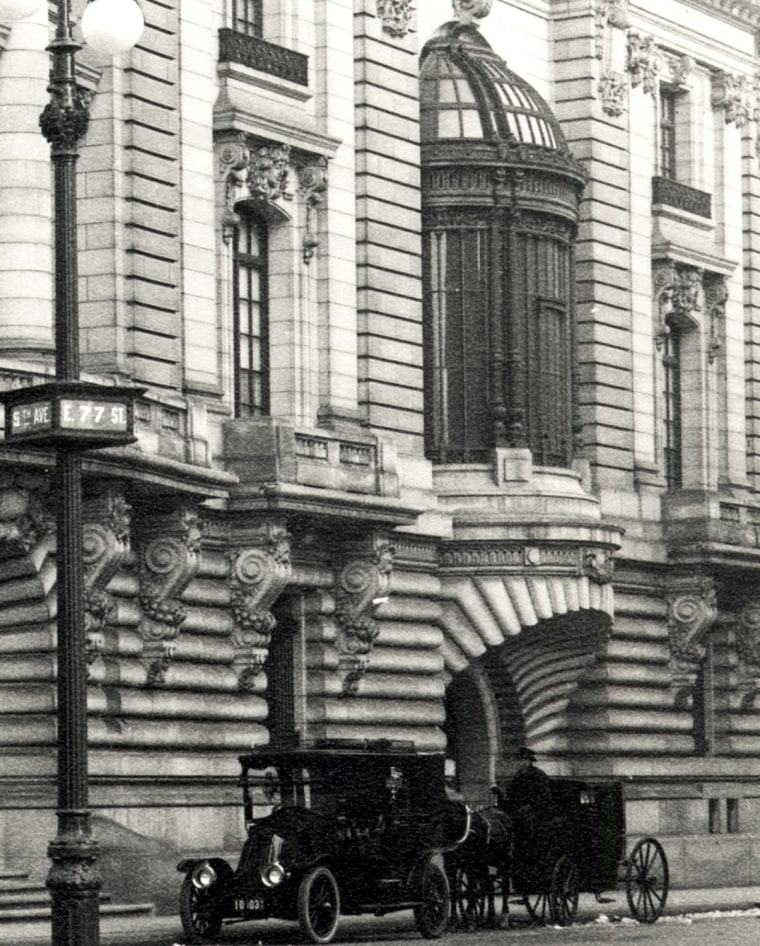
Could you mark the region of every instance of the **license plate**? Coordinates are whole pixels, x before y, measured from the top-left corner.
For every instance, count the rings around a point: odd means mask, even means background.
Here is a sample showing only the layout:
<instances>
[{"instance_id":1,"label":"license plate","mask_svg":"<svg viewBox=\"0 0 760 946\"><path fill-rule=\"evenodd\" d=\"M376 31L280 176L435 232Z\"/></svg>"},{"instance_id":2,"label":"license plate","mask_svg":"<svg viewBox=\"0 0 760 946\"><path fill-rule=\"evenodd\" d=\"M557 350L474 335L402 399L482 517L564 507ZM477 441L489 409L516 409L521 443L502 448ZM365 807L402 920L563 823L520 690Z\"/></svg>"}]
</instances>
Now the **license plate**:
<instances>
[{"instance_id":1,"label":"license plate","mask_svg":"<svg viewBox=\"0 0 760 946\"><path fill-rule=\"evenodd\" d=\"M234 903L235 912L243 913L248 912L262 912L264 908L263 899L258 897L250 897L246 898L235 898Z\"/></svg>"}]
</instances>

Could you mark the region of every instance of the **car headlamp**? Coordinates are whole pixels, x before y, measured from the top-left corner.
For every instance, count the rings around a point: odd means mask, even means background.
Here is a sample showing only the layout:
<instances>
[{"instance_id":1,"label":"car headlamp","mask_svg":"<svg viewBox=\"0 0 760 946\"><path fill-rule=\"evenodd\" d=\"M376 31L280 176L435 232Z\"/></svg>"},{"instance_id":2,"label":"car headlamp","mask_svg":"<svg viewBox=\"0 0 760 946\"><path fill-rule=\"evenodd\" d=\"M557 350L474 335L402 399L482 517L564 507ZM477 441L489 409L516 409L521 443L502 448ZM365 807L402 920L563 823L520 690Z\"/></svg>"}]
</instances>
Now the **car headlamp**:
<instances>
[{"instance_id":1,"label":"car headlamp","mask_svg":"<svg viewBox=\"0 0 760 946\"><path fill-rule=\"evenodd\" d=\"M262 879L267 886L273 887L279 885L285 877L285 871L281 864L275 863L266 867L262 874Z\"/></svg>"},{"instance_id":2,"label":"car headlamp","mask_svg":"<svg viewBox=\"0 0 760 946\"><path fill-rule=\"evenodd\" d=\"M192 877L194 885L200 889L206 889L212 886L215 882L217 878L216 870L208 863L204 863L195 868Z\"/></svg>"}]
</instances>

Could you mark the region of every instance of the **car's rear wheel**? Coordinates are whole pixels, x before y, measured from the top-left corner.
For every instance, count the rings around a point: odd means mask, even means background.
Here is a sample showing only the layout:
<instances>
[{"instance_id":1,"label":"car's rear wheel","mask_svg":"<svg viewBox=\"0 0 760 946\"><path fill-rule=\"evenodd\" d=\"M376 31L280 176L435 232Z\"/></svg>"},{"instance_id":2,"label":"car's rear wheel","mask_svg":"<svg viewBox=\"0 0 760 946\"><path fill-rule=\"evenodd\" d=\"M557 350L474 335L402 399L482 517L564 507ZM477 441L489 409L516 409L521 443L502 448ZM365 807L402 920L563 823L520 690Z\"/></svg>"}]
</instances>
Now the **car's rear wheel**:
<instances>
[{"instance_id":1,"label":"car's rear wheel","mask_svg":"<svg viewBox=\"0 0 760 946\"><path fill-rule=\"evenodd\" d=\"M325 944L331 941L336 931L340 915L340 897L337 883L333 874L328 868L321 866L310 871L303 879L299 887L297 904L299 924L303 933L314 943Z\"/></svg>"},{"instance_id":2,"label":"car's rear wheel","mask_svg":"<svg viewBox=\"0 0 760 946\"><path fill-rule=\"evenodd\" d=\"M424 938L438 938L445 932L449 924L450 912L450 892L448 880L445 871L438 863L431 861L426 865L422 880L421 891L421 904L414 909L415 924L418 930Z\"/></svg>"},{"instance_id":3,"label":"car's rear wheel","mask_svg":"<svg viewBox=\"0 0 760 946\"><path fill-rule=\"evenodd\" d=\"M222 921L218 910L214 905L210 890L197 888L188 874L184 880L180 889L179 910L183 930L187 939L194 943L201 943L205 940L215 937L221 929Z\"/></svg>"}]
</instances>

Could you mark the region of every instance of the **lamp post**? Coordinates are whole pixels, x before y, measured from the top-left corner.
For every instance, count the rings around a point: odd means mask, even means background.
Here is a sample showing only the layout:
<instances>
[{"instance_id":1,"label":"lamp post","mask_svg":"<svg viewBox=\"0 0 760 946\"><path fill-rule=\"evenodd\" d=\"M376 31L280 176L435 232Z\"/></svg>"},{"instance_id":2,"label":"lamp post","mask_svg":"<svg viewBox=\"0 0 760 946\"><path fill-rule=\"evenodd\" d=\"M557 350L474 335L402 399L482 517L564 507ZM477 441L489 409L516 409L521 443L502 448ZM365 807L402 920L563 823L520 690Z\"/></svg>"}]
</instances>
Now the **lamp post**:
<instances>
[{"instance_id":1,"label":"lamp post","mask_svg":"<svg viewBox=\"0 0 760 946\"><path fill-rule=\"evenodd\" d=\"M52 446L56 451L57 527L57 694L58 698L57 835L47 850L52 863L47 880L52 902L52 941L55 946L98 946L100 877L97 867L98 846L92 837L88 796L86 644L82 555L82 450L132 441L133 402L138 390L80 382L77 265L76 170L78 144L88 125L88 102L76 83L75 54L81 47L74 39L70 0L57 0L57 21L54 39L47 48L51 56L50 99L40 118L41 131L49 143L54 175L55 314L55 383L27 388L5 394L7 444ZM107 56L128 50L138 41L143 25L142 13L135 0L92 0L81 19L86 43ZM0 23L30 16L40 5L40 0L0 0Z\"/></svg>"}]
</instances>

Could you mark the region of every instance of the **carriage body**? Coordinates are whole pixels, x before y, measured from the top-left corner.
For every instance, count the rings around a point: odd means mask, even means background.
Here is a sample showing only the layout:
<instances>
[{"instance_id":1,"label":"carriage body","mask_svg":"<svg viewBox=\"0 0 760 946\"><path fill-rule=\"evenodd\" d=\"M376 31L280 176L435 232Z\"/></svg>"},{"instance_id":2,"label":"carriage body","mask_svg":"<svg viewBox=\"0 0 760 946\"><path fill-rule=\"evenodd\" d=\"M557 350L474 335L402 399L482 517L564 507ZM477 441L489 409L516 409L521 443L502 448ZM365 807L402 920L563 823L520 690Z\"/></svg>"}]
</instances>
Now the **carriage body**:
<instances>
[{"instance_id":1,"label":"carriage body","mask_svg":"<svg viewBox=\"0 0 760 946\"><path fill-rule=\"evenodd\" d=\"M180 894L180 914L186 936L194 942L213 941L223 923L274 918L299 921L302 931L313 943L328 943L336 931L340 914L383 913L412 907L418 929L427 937L440 935L448 926L449 892L441 852L456 841L468 819L463 805L453 808L444 795L443 756L417 753L411 747L363 744L258 751L240 758L246 836L236 868L220 857L186 858L177 867L185 875Z\"/></svg>"}]
</instances>

